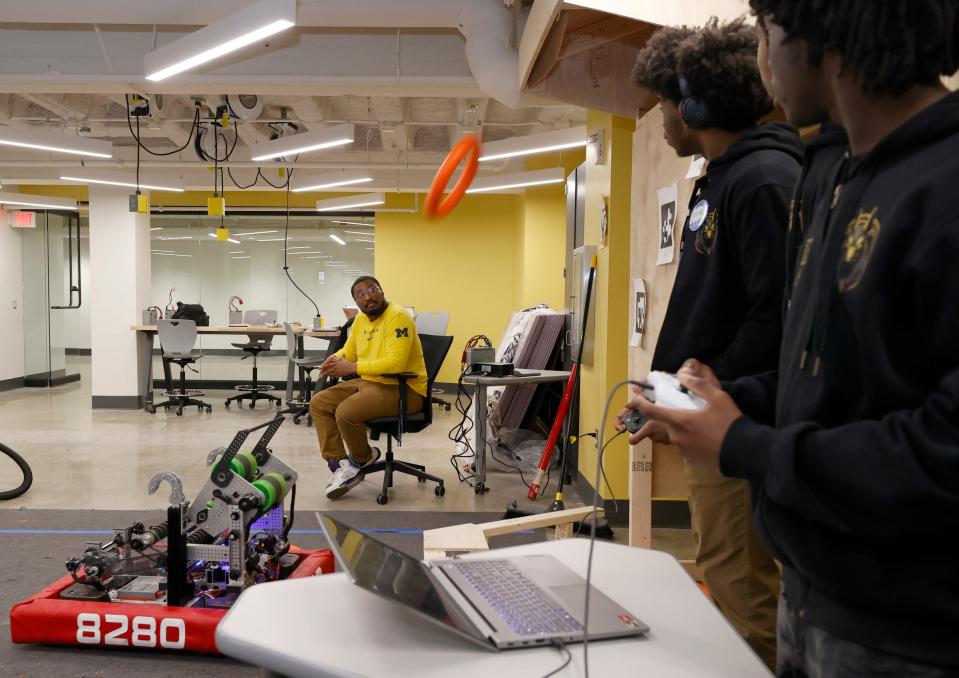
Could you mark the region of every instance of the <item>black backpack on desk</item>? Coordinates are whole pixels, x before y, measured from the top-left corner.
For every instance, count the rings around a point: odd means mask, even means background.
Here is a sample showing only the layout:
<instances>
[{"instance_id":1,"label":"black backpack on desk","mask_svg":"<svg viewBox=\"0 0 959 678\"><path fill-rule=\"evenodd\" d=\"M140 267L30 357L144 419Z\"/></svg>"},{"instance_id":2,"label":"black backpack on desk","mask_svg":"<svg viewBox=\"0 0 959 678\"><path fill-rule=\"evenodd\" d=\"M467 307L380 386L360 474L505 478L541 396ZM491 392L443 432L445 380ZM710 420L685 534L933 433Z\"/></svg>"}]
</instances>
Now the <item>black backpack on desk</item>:
<instances>
[{"instance_id":1,"label":"black backpack on desk","mask_svg":"<svg viewBox=\"0 0 959 678\"><path fill-rule=\"evenodd\" d=\"M170 317L170 319L186 319L193 320L197 326L209 326L210 319L200 304L185 304L178 301L176 309Z\"/></svg>"}]
</instances>

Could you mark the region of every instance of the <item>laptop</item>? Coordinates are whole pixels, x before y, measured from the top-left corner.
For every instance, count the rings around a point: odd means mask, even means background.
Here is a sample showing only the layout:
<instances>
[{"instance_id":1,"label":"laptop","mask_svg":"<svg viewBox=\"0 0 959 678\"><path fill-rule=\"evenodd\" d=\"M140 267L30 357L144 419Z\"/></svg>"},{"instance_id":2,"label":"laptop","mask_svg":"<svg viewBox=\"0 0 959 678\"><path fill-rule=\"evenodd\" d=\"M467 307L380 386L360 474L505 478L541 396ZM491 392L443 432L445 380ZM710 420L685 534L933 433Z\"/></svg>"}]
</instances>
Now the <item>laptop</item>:
<instances>
[{"instance_id":1,"label":"laptop","mask_svg":"<svg viewBox=\"0 0 959 678\"><path fill-rule=\"evenodd\" d=\"M550 555L519 556L503 559L457 559L422 561L407 555L326 514L322 514L321 525L339 564L354 584L406 607L449 631L490 649L499 650L583 641L586 580ZM595 588L591 587L588 639L593 640L644 635L649 627Z\"/></svg>"}]
</instances>

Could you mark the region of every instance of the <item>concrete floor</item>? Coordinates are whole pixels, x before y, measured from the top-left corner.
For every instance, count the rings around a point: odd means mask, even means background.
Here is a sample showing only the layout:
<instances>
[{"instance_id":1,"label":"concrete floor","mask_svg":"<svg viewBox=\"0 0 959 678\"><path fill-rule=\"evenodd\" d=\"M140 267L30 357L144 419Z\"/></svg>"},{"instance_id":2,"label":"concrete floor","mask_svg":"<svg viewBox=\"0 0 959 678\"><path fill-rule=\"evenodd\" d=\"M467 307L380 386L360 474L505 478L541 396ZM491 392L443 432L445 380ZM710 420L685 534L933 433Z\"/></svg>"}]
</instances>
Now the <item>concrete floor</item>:
<instances>
[{"instance_id":1,"label":"concrete floor","mask_svg":"<svg viewBox=\"0 0 959 678\"><path fill-rule=\"evenodd\" d=\"M158 471L173 471L181 477L187 497L192 499L205 480L207 452L228 445L237 430L267 421L275 409L259 403L256 408L223 408L223 399L234 392L209 390L203 399L214 406L212 414L198 414L194 408L178 418L173 412L91 410L89 357L68 357L69 367L80 370L81 381L56 388L26 388L0 393L0 440L19 452L32 465L35 485L22 497L0 504L0 508L99 509L165 509L168 485L155 495L147 495L147 481ZM506 471L489 459L488 493L477 496L469 485L459 481L449 459L455 446L447 437L460 415L434 407L434 425L421 433L408 435L396 456L426 465L428 471L445 479L446 496L435 497L432 485L401 476L396 478L389 505L379 506L375 501L381 476L374 476L334 502L323 495L330 473L320 457L314 430L287 420L270 443L273 451L299 472L297 508L376 511L417 510L476 512L500 512L514 499L528 505L526 489L517 473ZM682 558L690 557L691 541L688 530L654 530L654 546ZM0 479L10 477L18 471L5 457L0 459ZM583 505L574 491L566 494L568 506ZM625 529L616 529L617 541L626 541Z\"/></svg>"}]
</instances>

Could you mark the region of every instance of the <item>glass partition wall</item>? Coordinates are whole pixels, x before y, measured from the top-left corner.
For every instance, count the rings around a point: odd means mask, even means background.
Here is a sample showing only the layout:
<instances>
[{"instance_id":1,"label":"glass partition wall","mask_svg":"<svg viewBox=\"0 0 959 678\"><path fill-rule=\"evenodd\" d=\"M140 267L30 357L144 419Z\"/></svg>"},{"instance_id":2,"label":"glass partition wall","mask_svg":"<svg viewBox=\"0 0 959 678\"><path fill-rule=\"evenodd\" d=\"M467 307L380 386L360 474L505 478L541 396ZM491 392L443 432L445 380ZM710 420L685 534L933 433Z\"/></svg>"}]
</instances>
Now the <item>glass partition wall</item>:
<instances>
[{"instance_id":1,"label":"glass partition wall","mask_svg":"<svg viewBox=\"0 0 959 678\"><path fill-rule=\"evenodd\" d=\"M176 302L201 304L215 327L229 324L230 298L237 295L244 301L239 310L277 310L278 320L312 325L317 307L327 327L340 325L346 318L342 308L353 306L349 284L360 274L373 272L375 239L373 217L340 217L290 216L288 240L284 241L285 216L236 215L225 218L230 240L221 242L215 238L220 218L202 215L156 214L151 217L151 303L161 308L166 318L168 308L175 308ZM187 378L221 386L249 381L252 365L233 344L245 342L246 336L207 335L199 337L197 346L206 356L195 365L199 374L188 373ZM272 351L258 359L260 381L285 381L287 372L285 337L275 337ZM325 341L307 338L305 348L309 351L323 350ZM158 355L154 365L154 375L163 375Z\"/></svg>"},{"instance_id":2,"label":"glass partition wall","mask_svg":"<svg viewBox=\"0 0 959 678\"><path fill-rule=\"evenodd\" d=\"M77 354L76 348L81 342L80 320L82 305L81 263L78 259L78 251L84 258L87 242L80 238L79 217L75 212L41 211L36 211L36 228L22 230L24 361L25 386L49 387L79 381L85 361Z\"/></svg>"}]
</instances>

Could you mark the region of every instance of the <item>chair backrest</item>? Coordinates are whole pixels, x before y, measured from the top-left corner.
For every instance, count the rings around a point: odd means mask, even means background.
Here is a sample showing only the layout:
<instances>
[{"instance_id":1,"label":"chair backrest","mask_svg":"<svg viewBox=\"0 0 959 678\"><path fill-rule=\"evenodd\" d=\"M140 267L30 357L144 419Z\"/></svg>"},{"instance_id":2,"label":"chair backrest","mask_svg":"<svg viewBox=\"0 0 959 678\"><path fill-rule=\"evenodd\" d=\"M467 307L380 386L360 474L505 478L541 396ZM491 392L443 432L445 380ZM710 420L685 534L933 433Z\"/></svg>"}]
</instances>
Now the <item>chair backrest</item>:
<instances>
[{"instance_id":1,"label":"chair backrest","mask_svg":"<svg viewBox=\"0 0 959 678\"><path fill-rule=\"evenodd\" d=\"M157 321L157 331L163 353L189 354L195 345L197 336L197 329L194 321L186 319L163 319Z\"/></svg>"},{"instance_id":2,"label":"chair backrest","mask_svg":"<svg viewBox=\"0 0 959 678\"><path fill-rule=\"evenodd\" d=\"M427 394L423 408L428 423L432 422L432 407L431 398L433 384L453 342L453 336L439 335L419 334L423 352L428 381Z\"/></svg>"},{"instance_id":3,"label":"chair backrest","mask_svg":"<svg viewBox=\"0 0 959 678\"><path fill-rule=\"evenodd\" d=\"M416 314L415 321L416 330L419 334L438 335L445 335L449 322L449 313L446 311L421 311Z\"/></svg>"},{"instance_id":4,"label":"chair backrest","mask_svg":"<svg viewBox=\"0 0 959 678\"><path fill-rule=\"evenodd\" d=\"M278 317L278 311L274 310L248 310L244 312L244 323L251 325L257 325L276 324ZM248 335L248 346L269 349L271 346L273 334L264 334L254 333Z\"/></svg>"},{"instance_id":5,"label":"chair backrest","mask_svg":"<svg viewBox=\"0 0 959 678\"><path fill-rule=\"evenodd\" d=\"M244 313L244 320L243 322L249 325L263 325L276 323L278 316L278 310L246 310Z\"/></svg>"},{"instance_id":6,"label":"chair backrest","mask_svg":"<svg viewBox=\"0 0 959 678\"><path fill-rule=\"evenodd\" d=\"M295 333L291 324L287 322L282 322L286 335L286 347L288 359L291 360L296 357L296 338Z\"/></svg>"}]
</instances>

